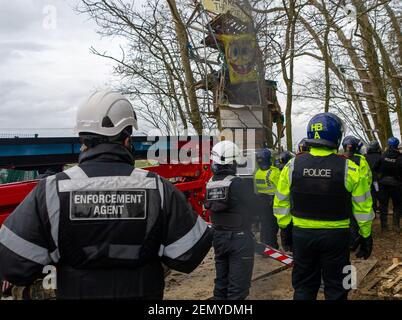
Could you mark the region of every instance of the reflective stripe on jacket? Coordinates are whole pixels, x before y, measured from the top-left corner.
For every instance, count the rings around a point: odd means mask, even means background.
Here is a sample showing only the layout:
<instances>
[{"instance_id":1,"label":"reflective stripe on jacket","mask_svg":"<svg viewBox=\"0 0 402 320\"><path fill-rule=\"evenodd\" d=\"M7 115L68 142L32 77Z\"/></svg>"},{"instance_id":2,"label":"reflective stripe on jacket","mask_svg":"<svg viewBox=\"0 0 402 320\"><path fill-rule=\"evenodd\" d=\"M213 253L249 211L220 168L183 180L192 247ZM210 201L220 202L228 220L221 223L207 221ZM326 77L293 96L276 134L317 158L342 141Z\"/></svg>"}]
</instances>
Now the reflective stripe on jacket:
<instances>
[{"instance_id":1,"label":"reflective stripe on jacket","mask_svg":"<svg viewBox=\"0 0 402 320\"><path fill-rule=\"evenodd\" d=\"M161 262L172 269L188 273L197 267L212 246L212 234L206 224L189 205L184 195L169 182L153 173L141 170L133 170L133 161L124 146L104 144L96 146L81 155L79 166L40 181L36 187L6 220L0 230L0 277L16 285L29 285L39 277L43 277L42 270L44 265L54 264L67 275L60 280L59 292L63 292L63 286L70 286L68 298L128 298L159 294L163 293L163 270ZM87 269L85 263L78 269L64 260L62 246L66 251L66 243L59 243L68 235L61 235L60 221L70 214L65 206L69 207L62 198L63 191L80 190L109 190L124 189L131 190L141 188L149 192L154 212L149 212L146 228L158 225L154 232L143 230L145 234L153 235L148 242L151 252L155 252L155 258L137 267L130 267L125 262L138 258L139 238L124 226L123 222L112 222L119 230L107 227L98 234L94 234L92 221L81 223L82 240L71 238L70 246L74 248L81 242L89 244L85 254L88 261L97 261L97 264L90 264Z\"/></svg>"},{"instance_id":2,"label":"reflective stripe on jacket","mask_svg":"<svg viewBox=\"0 0 402 320\"><path fill-rule=\"evenodd\" d=\"M321 228L325 229L338 228L348 228L350 223L350 219L346 219L337 221L327 221L298 218L291 215L291 193L292 177L295 159L292 159L285 167L282 171L280 176L274 201L274 214L278 220L278 224L281 228L285 228L292 220L295 226L303 228ZM368 237L371 233L371 227L374 216L372 209L372 199L366 173L361 173L358 166L353 162L347 159L347 169L345 175L345 189L352 194L352 207L353 213L360 227L360 234L364 237ZM310 152L313 156L324 157L337 152L335 150L331 150L324 148L313 147Z\"/></svg>"},{"instance_id":3,"label":"reflective stripe on jacket","mask_svg":"<svg viewBox=\"0 0 402 320\"><path fill-rule=\"evenodd\" d=\"M254 181L256 189L258 193L273 195L275 195L278 182L280 174L280 170L276 167L272 166L267 170L258 169L254 176Z\"/></svg>"}]
</instances>

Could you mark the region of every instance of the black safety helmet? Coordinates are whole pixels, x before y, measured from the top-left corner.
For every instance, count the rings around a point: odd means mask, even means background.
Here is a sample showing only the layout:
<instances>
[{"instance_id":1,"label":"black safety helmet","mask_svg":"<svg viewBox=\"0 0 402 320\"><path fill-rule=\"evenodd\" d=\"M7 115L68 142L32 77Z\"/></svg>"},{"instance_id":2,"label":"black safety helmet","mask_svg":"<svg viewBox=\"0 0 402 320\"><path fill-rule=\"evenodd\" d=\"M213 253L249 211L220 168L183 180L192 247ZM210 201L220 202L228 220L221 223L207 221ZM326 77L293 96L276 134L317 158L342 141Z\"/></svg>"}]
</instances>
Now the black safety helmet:
<instances>
[{"instance_id":1,"label":"black safety helmet","mask_svg":"<svg viewBox=\"0 0 402 320\"><path fill-rule=\"evenodd\" d=\"M362 145L361 140L353 136L348 136L343 139L342 144L343 148L345 152L356 153L361 149Z\"/></svg>"},{"instance_id":2,"label":"black safety helmet","mask_svg":"<svg viewBox=\"0 0 402 320\"><path fill-rule=\"evenodd\" d=\"M303 138L299 143L298 146L298 150L296 150L300 153L304 152L308 152L310 151L310 147L307 142L307 138Z\"/></svg>"},{"instance_id":3,"label":"black safety helmet","mask_svg":"<svg viewBox=\"0 0 402 320\"><path fill-rule=\"evenodd\" d=\"M232 175L236 174L237 169L237 165L236 163L232 164L222 164L212 163L211 168L211 172L212 170L213 174L218 175L222 174L223 175Z\"/></svg>"},{"instance_id":4,"label":"black safety helmet","mask_svg":"<svg viewBox=\"0 0 402 320\"><path fill-rule=\"evenodd\" d=\"M293 157L292 153L288 151L284 151L280 153L278 159L278 167L282 170L284 167Z\"/></svg>"},{"instance_id":5,"label":"black safety helmet","mask_svg":"<svg viewBox=\"0 0 402 320\"><path fill-rule=\"evenodd\" d=\"M369 142L369 144L367 146L367 153L381 153L381 147L378 141L376 140Z\"/></svg>"}]
</instances>

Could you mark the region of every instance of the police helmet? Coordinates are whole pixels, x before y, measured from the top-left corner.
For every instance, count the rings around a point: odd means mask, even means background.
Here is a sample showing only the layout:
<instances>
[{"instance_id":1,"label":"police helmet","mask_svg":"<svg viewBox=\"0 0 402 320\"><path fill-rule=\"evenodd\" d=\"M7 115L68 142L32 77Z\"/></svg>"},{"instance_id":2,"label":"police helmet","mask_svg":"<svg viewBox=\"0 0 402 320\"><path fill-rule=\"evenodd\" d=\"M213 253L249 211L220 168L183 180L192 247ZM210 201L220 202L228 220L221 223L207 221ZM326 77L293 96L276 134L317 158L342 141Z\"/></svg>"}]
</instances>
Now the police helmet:
<instances>
[{"instance_id":1,"label":"police helmet","mask_svg":"<svg viewBox=\"0 0 402 320\"><path fill-rule=\"evenodd\" d=\"M348 136L343 139L342 144L343 148L345 152L355 153L359 152L359 151L363 145L363 144L360 139L357 138L353 136Z\"/></svg>"},{"instance_id":2,"label":"police helmet","mask_svg":"<svg viewBox=\"0 0 402 320\"><path fill-rule=\"evenodd\" d=\"M332 113L326 112L328 113L321 113L316 115L309 121L307 129L307 143L311 146L321 146L335 149L339 148L344 130L344 126L342 121L339 117Z\"/></svg>"},{"instance_id":3,"label":"police helmet","mask_svg":"<svg viewBox=\"0 0 402 320\"><path fill-rule=\"evenodd\" d=\"M257 152L256 156L256 160L258 165L260 169L264 170L268 170L269 169L271 165L272 155L270 150L266 148L263 149Z\"/></svg>"},{"instance_id":4,"label":"police helmet","mask_svg":"<svg viewBox=\"0 0 402 320\"><path fill-rule=\"evenodd\" d=\"M309 152L310 148L307 142L307 138L304 138L299 142L298 147L298 152L300 153L305 152Z\"/></svg>"},{"instance_id":5,"label":"police helmet","mask_svg":"<svg viewBox=\"0 0 402 320\"><path fill-rule=\"evenodd\" d=\"M279 154L278 161L277 163L279 168L282 170L287 163L293 158L293 154L291 152L287 151L284 151Z\"/></svg>"},{"instance_id":6,"label":"police helmet","mask_svg":"<svg viewBox=\"0 0 402 320\"><path fill-rule=\"evenodd\" d=\"M393 137L392 137L388 139L388 144L389 148L393 149L397 149L399 146L400 142L397 138Z\"/></svg>"}]
</instances>

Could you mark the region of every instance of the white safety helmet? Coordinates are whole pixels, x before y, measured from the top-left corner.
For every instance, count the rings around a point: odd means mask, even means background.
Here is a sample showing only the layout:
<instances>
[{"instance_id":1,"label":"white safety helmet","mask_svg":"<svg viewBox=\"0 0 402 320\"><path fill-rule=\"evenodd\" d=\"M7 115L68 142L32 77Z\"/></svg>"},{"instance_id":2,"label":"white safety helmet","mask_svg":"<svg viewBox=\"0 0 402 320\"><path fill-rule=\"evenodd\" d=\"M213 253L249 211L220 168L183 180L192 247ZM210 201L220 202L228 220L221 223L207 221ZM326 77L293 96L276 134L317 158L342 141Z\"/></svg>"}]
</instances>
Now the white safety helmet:
<instances>
[{"instance_id":1,"label":"white safety helmet","mask_svg":"<svg viewBox=\"0 0 402 320\"><path fill-rule=\"evenodd\" d=\"M235 160L239 164L243 164L245 160L241 153L239 147L234 143L230 141L225 140L218 143L212 148L211 155L211 159L214 163L222 165L233 164Z\"/></svg>"},{"instance_id":2,"label":"white safety helmet","mask_svg":"<svg viewBox=\"0 0 402 320\"><path fill-rule=\"evenodd\" d=\"M75 131L77 133L81 133L85 132L97 134L110 137L115 136L122 132L125 128L131 126L138 130L137 118L132 106L128 99L124 97L121 93L109 89L109 90L98 91L94 93L78 108Z\"/></svg>"}]
</instances>

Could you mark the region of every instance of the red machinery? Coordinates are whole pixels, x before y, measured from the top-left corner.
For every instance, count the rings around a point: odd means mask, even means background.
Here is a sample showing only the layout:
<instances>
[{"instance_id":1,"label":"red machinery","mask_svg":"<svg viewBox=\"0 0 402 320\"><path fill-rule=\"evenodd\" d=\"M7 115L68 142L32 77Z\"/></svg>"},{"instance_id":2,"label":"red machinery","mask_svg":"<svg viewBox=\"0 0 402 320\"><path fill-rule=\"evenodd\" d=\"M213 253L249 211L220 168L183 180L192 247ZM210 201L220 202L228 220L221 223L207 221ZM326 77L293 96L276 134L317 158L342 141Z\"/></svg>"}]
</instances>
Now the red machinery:
<instances>
[{"instance_id":1,"label":"red machinery","mask_svg":"<svg viewBox=\"0 0 402 320\"><path fill-rule=\"evenodd\" d=\"M156 173L172 182L179 190L183 192L194 210L207 221L209 221L209 216L208 211L204 209L204 204L206 184L212 176L209 164L188 164L176 163L166 159L169 163L147 168L145 169ZM35 155L28 159L24 158L26 153L29 153L29 145L24 141L16 140L20 145L20 151L23 154L9 157L7 153L11 152L7 149L9 142L4 142L3 152L6 153L2 160L5 164L0 163L0 167L18 167L14 164L24 167L32 168L32 166L50 161L53 163L61 164L68 159L72 162L77 162L79 146L72 143L65 148L72 154L66 153L55 156L45 156ZM25 181L16 183L0 184L0 225L14 209L18 206L37 184L37 181ZM262 253L289 266L293 264L293 259L284 253L260 243ZM184 146L188 147L195 146L198 152L199 160L203 158L200 146L201 142L195 143L189 143L185 141L174 141L169 145L178 147L177 150L181 150ZM56 141L51 141L53 144L43 147L49 155L48 149L53 150L61 147L53 143L66 143L64 140L59 139ZM136 151L142 152L140 147L146 145L142 137L136 146ZM211 146L207 141L207 149ZM43 151L35 149L35 153ZM18 150L14 145L12 150ZM206 151L209 154L210 149ZM2 155L0 151L0 159Z\"/></svg>"},{"instance_id":2,"label":"red machinery","mask_svg":"<svg viewBox=\"0 0 402 320\"><path fill-rule=\"evenodd\" d=\"M186 165L182 164L167 164L154 167L144 168L147 170L154 172L167 179L175 179L174 183L177 188L185 194L189 202L199 215L203 217L207 221L209 221L208 211L204 210L203 204L204 204L206 184L212 176L210 169L210 165L196 164L190 164Z\"/></svg>"},{"instance_id":3,"label":"red machinery","mask_svg":"<svg viewBox=\"0 0 402 320\"><path fill-rule=\"evenodd\" d=\"M192 150L195 162L200 162L199 160L205 158L205 153L208 159L212 140L208 137L191 137L182 140L176 137L161 137L159 144L163 154L158 160L164 164L145 169L156 173L174 183L186 196L189 202L199 215L208 221L209 217L205 211L203 205L205 194L205 186L211 175L209 163L205 164L183 164L176 159L180 151L185 154ZM61 169L64 164L77 162L80 145L78 139L74 138L37 138L33 139L0 139L0 168L10 168L34 170L57 165ZM6 218L23 200L36 185L38 181L25 181L16 183L0 184L0 226ZM138 159L148 159L148 149L156 142L149 142L148 137L133 137L133 145Z\"/></svg>"},{"instance_id":4,"label":"red machinery","mask_svg":"<svg viewBox=\"0 0 402 320\"><path fill-rule=\"evenodd\" d=\"M176 165L168 164L146 168L144 169L154 172L167 179L172 180L177 188L184 193L192 206L197 212L200 215L208 222L209 217L203 207L203 203L205 195L205 186L211 176L210 165L194 164L174 164ZM36 185L38 181L23 181L25 182L12 183L0 185L0 226L6 218L24 199Z\"/></svg>"},{"instance_id":5,"label":"red machinery","mask_svg":"<svg viewBox=\"0 0 402 320\"><path fill-rule=\"evenodd\" d=\"M8 215L18 206L37 184L37 181L24 181L26 182L12 183L0 185L0 226Z\"/></svg>"}]
</instances>

